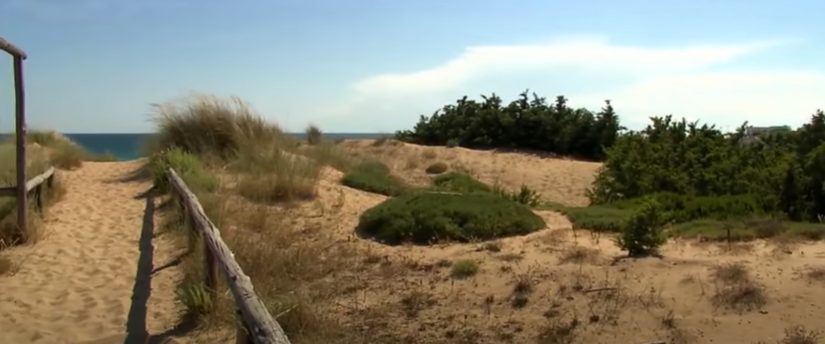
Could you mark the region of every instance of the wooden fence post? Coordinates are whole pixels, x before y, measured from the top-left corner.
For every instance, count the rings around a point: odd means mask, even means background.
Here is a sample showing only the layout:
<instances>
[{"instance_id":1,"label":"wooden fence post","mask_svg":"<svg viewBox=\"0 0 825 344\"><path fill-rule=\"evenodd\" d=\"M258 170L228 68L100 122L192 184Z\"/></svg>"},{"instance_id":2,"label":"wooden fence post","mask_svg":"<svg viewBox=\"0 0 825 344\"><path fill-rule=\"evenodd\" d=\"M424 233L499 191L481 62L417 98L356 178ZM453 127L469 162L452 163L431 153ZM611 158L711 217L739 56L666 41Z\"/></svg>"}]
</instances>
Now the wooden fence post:
<instances>
[{"instance_id":1,"label":"wooden fence post","mask_svg":"<svg viewBox=\"0 0 825 344\"><path fill-rule=\"evenodd\" d=\"M26 138L25 99L23 79L23 57L18 55L13 57L14 70L15 96L16 136L16 170L17 176L16 180L17 186L17 219L19 229L23 232L27 232L27 209L28 205L26 183L27 182L26 175Z\"/></svg>"},{"instance_id":2,"label":"wooden fence post","mask_svg":"<svg viewBox=\"0 0 825 344\"><path fill-rule=\"evenodd\" d=\"M35 187L34 193L35 191L35 199L36 209L38 213L42 213L43 209L43 204L42 197L43 189L42 184L40 184Z\"/></svg>"},{"instance_id":3,"label":"wooden fence post","mask_svg":"<svg viewBox=\"0 0 825 344\"><path fill-rule=\"evenodd\" d=\"M205 280L204 282L207 289L210 294L210 297L213 305L217 300L217 270L218 266L217 262L213 253L210 249L207 243L205 238L202 240L203 244L203 248L205 252L205 259L206 269Z\"/></svg>"},{"instance_id":4,"label":"wooden fence post","mask_svg":"<svg viewBox=\"0 0 825 344\"><path fill-rule=\"evenodd\" d=\"M248 330L244 324L243 318L239 309L236 312L237 319L236 326L236 340L235 344L254 344L254 342L249 335Z\"/></svg>"}]
</instances>

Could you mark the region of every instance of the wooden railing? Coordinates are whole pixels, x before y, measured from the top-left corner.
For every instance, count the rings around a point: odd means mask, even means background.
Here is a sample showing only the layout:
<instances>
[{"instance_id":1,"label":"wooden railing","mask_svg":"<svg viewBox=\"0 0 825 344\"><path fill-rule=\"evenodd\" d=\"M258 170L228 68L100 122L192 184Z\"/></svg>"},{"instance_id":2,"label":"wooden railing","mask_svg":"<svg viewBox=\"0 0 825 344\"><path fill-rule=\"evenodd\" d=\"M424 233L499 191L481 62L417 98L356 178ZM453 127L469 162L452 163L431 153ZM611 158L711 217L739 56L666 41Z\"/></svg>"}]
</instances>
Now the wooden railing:
<instances>
[{"instance_id":1,"label":"wooden railing","mask_svg":"<svg viewBox=\"0 0 825 344\"><path fill-rule=\"evenodd\" d=\"M18 226L23 233L27 233L28 220L27 209L28 205L27 196L27 190L23 187L26 182L26 168L27 164L26 153L26 130L25 92L23 72L23 60L27 59L27 54L22 50L1 37L0 38L0 50L4 51L12 56L14 81L15 107L15 111L16 155L16 176L17 218Z\"/></svg>"},{"instance_id":2,"label":"wooden railing","mask_svg":"<svg viewBox=\"0 0 825 344\"><path fill-rule=\"evenodd\" d=\"M190 227L203 239L206 258L206 269L205 284L214 304L217 296L217 271L221 270L224 281L234 298L240 320L238 326L236 344L291 344L278 323L271 316L255 292L250 279L243 271L235 259L233 254L222 239L219 229L210 221L198 200L174 170L170 168L168 172L168 179L174 195L178 200L185 213Z\"/></svg>"},{"instance_id":3,"label":"wooden railing","mask_svg":"<svg viewBox=\"0 0 825 344\"><path fill-rule=\"evenodd\" d=\"M44 182L47 188L51 188L53 185L53 181L55 174L55 167L51 167L43 173L28 180L25 184L25 194L28 195L33 193L36 209L39 213L43 211L43 194L44 192L43 186ZM0 197L19 197L18 190L19 192L18 186L13 186L9 187L4 187L0 188ZM21 226L20 230L26 235L26 227Z\"/></svg>"}]
</instances>

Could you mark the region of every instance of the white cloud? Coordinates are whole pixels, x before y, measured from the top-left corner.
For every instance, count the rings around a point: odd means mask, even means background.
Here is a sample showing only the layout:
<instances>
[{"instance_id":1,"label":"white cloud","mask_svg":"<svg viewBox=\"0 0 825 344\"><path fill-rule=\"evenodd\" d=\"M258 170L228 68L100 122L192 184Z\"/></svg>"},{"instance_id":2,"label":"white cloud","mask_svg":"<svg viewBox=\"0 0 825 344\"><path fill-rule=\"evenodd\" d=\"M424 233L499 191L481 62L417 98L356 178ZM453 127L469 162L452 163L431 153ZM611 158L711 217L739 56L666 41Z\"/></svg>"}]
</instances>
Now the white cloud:
<instances>
[{"instance_id":1,"label":"white cloud","mask_svg":"<svg viewBox=\"0 0 825 344\"><path fill-rule=\"evenodd\" d=\"M445 95L455 99L477 84L496 85L527 75L538 83L523 86L540 89L554 85L553 92L563 92L571 101L571 105L599 109L605 99L611 99L618 112L631 122L646 123L648 117L668 114L723 125L738 125L747 120L754 124L798 124L819 107L825 106L821 97L825 92L825 71L743 69L735 64L738 58L780 46L799 42L798 40L766 41L727 45L694 45L670 47L645 47L612 44L604 38L579 37L556 40L547 44L468 47L460 56L428 69L403 73L389 73L369 77L354 83L352 97L340 104L332 106L324 113L348 116L354 116L359 108L379 100L400 109ZM571 71L585 76L601 88L588 90L585 84L584 91L559 89L556 85L565 83L563 78L571 76ZM445 104L433 103L427 107L435 109ZM503 92L498 89L488 89L481 92Z\"/></svg>"},{"instance_id":2,"label":"white cloud","mask_svg":"<svg viewBox=\"0 0 825 344\"><path fill-rule=\"evenodd\" d=\"M611 99L620 113L631 114L630 120L645 122L648 117L672 114L676 117L726 126L737 126L748 120L753 125L776 125L785 124L797 126L808 120L810 115L818 108L825 106L822 96L825 92L825 73L818 71L751 71L747 72L710 72L668 77L654 78L627 85L610 93L570 95L571 105L581 105L591 108L607 99Z\"/></svg>"},{"instance_id":3,"label":"white cloud","mask_svg":"<svg viewBox=\"0 0 825 344\"><path fill-rule=\"evenodd\" d=\"M463 54L441 65L425 70L406 73L390 73L370 77L355 83L352 88L359 94L380 94L434 92L449 90L475 78L496 76L520 71L524 72L549 71L562 68L573 68L579 71L618 74L634 76L650 76L678 72L687 72L716 64L730 61L739 56L777 45L776 41L726 46L701 45L675 48L652 48L612 45L605 38L589 37L580 37L555 40L548 44L533 45L478 46L466 48Z\"/></svg>"}]
</instances>

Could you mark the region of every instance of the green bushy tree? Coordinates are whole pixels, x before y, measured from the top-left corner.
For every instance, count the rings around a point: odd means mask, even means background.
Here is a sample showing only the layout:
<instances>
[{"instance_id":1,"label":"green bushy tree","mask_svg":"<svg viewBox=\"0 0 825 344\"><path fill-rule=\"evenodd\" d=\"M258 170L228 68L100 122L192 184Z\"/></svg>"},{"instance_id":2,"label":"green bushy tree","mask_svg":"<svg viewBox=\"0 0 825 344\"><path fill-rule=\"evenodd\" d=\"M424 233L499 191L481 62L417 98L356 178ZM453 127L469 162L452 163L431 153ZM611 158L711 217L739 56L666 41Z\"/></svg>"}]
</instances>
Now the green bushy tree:
<instances>
[{"instance_id":1,"label":"green bushy tree","mask_svg":"<svg viewBox=\"0 0 825 344\"><path fill-rule=\"evenodd\" d=\"M540 150L594 160L600 160L603 156L603 148L612 146L619 134L620 129L619 118L608 100L601 111L594 113L586 109L573 109L567 105L567 99L559 95L552 104L545 99L533 93L531 98L526 90L515 100L505 105L501 98L495 94L488 96L481 95L483 101L470 100L466 96L449 105L445 106L428 117L422 115L413 130L401 131L396 134L396 139L426 145L457 145L470 148L515 148Z\"/></svg>"},{"instance_id":2,"label":"green bushy tree","mask_svg":"<svg viewBox=\"0 0 825 344\"><path fill-rule=\"evenodd\" d=\"M651 255L658 253L658 248L666 242L666 238L662 231L664 223L664 218L661 207L655 200L649 199L644 201L637 211L630 217L622 227L619 235L616 239L616 242L619 247L627 251L630 257L638 257Z\"/></svg>"}]
</instances>

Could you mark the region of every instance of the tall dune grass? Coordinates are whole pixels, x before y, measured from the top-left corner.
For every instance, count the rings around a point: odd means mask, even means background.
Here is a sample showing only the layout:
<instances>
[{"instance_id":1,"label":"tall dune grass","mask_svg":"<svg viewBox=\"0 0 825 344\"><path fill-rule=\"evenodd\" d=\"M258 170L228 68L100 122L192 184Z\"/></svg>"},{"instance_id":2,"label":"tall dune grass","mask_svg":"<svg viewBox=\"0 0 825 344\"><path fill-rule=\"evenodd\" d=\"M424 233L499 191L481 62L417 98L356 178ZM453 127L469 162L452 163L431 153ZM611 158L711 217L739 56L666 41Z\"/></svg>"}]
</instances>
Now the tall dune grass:
<instances>
[{"instance_id":1,"label":"tall dune grass","mask_svg":"<svg viewBox=\"0 0 825 344\"><path fill-rule=\"evenodd\" d=\"M316 196L317 185L326 165L343 170L352 165L350 159L329 142L315 140L309 146L285 134L277 124L269 122L254 112L249 105L237 98L223 99L201 94L169 103L155 105L153 118L158 132L150 146L149 169L156 180L164 179L164 168L158 168L159 164L179 170L191 165L190 158L200 160L199 172L189 173L184 179L197 195L211 220L224 231L223 236L270 311L282 325L293 344L308 343L356 343L345 339L338 323L325 315L323 308L331 293L333 283L325 278L330 272L343 268L347 263L347 259L332 259L323 241L308 241L277 203L311 200ZM193 253L182 264L185 276L177 294L192 316L206 328L232 328L235 323L234 305L230 296L222 292L217 304L210 304L203 296L203 257ZM178 212L166 226L180 228ZM197 238L187 235L186 246L200 245ZM225 183L217 187L204 187L220 179Z\"/></svg>"},{"instance_id":2,"label":"tall dune grass","mask_svg":"<svg viewBox=\"0 0 825 344\"><path fill-rule=\"evenodd\" d=\"M40 215L35 213L33 201L30 201L28 221L29 219L28 230L24 234L17 225L16 199L12 197L1 197L0 202L0 251L8 247L16 245L36 242L41 237L40 224ZM42 142L42 146L30 146L27 157L27 167L26 171L28 179L43 173L52 165L52 156L48 148L56 145L57 141L43 140L39 141L32 140L38 143ZM16 185L16 148L14 144L7 142L0 144L0 187L10 187ZM59 178L55 177L52 187L44 190L44 206L48 206L59 199L64 191L59 182ZM0 264L6 266L8 264Z\"/></svg>"}]
</instances>

